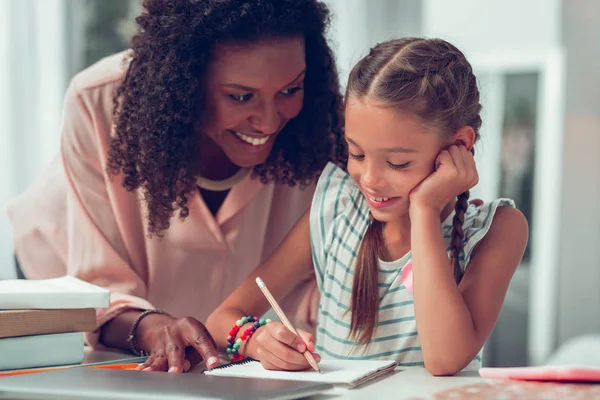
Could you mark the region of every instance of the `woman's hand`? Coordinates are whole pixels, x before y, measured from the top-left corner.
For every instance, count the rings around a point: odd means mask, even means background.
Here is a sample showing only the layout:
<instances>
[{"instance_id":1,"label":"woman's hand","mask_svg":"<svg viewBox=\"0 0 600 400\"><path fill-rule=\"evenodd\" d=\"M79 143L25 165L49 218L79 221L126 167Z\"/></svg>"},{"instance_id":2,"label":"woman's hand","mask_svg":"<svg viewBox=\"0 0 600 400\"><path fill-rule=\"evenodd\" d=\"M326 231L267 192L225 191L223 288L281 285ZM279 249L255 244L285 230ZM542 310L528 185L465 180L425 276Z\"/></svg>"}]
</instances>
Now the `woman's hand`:
<instances>
[{"instance_id":1,"label":"woman's hand","mask_svg":"<svg viewBox=\"0 0 600 400\"><path fill-rule=\"evenodd\" d=\"M296 371L312 368L302 353L309 350L313 355L316 361L320 362L320 356L314 352L315 346L314 336L302 330L298 330L299 336L296 335L287 328L280 322L271 322L258 329L248 341L244 355L251 357L260 361L263 367L268 370L287 370Z\"/></svg>"},{"instance_id":2,"label":"woman's hand","mask_svg":"<svg viewBox=\"0 0 600 400\"><path fill-rule=\"evenodd\" d=\"M440 213L449 202L465 191L469 190L477 184L479 179L473 155L463 146L452 145L446 150L441 151L436 160L435 171L425 179L410 192L410 209L426 207L435 210Z\"/></svg>"},{"instance_id":3,"label":"woman's hand","mask_svg":"<svg viewBox=\"0 0 600 400\"><path fill-rule=\"evenodd\" d=\"M138 348L151 352L149 358L136 369L146 371L156 371L185 372L197 365L203 359L207 368L213 368L219 365L219 359L214 340L203 324L192 317L176 318L155 314L150 314L141 320L136 333Z\"/></svg>"}]
</instances>

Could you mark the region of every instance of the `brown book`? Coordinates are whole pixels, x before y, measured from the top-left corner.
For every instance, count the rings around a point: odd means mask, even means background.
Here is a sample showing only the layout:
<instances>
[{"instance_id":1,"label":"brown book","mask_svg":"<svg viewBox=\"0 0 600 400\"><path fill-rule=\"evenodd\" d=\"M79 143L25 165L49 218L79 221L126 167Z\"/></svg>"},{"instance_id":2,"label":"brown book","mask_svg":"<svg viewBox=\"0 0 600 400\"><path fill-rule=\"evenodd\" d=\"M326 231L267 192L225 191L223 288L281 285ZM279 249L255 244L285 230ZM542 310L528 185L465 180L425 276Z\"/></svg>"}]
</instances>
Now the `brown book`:
<instances>
[{"instance_id":1,"label":"brown book","mask_svg":"<svg viewBox=\"0 0 600 400\"><path fill-rule=\"evenodd\" d=\"M96 313L94 308L85 308L83 309L44 309L22 310L0 310L0 338L33 335L56 333L79 332L88 332L93 331L96 327Z\"/></svg>"}]
</instances>

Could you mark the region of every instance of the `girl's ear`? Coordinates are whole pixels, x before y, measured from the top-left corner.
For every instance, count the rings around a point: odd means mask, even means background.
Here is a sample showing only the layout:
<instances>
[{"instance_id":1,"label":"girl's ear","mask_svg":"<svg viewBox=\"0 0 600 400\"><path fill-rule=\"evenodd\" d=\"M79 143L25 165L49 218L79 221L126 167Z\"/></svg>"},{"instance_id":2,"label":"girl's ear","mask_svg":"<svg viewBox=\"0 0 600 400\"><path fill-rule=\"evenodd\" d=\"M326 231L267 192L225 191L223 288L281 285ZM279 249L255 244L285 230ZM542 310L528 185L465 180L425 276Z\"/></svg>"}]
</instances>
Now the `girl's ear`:
<instances>
[{"instance_id":1,"label":"girl's ear","mask_svg":"<svg viewBox=\"0 0 600 400\"><path fill-rule=\"evenodd\" d=\"M470 126L463 126L456 131L452 136L451 141L450 139L451 144L456 145L460 145L464 146L467 150L471 151L475 143L476 135L472 127Z\"/></svg>"}]
</instances>

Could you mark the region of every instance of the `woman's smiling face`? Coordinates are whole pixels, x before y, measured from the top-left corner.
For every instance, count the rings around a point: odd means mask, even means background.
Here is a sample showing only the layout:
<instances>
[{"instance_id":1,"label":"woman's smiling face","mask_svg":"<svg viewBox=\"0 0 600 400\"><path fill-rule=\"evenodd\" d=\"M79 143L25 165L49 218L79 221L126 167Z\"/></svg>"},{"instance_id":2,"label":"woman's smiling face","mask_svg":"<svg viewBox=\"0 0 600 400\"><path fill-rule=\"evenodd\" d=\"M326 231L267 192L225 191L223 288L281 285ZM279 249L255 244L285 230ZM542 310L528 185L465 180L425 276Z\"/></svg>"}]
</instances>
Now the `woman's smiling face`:
<instances>
[{"instance_id":1,"label":"woman's smiling face","mask_svg":"<svg viewBox=\"0 0 600 400\"><path fill-rule=\"evenodd\" d=\"M233 163L241 167L250 167L264 162L270 153L276 138L288 121L300 113L303 103L303 84L306 66L305 59L305 48L303 38L288 38L286 39L268 39L254 43L223 43L217 45L207 73L206 100L201 131L217 145Z\"/></svg>"}]
</instances>

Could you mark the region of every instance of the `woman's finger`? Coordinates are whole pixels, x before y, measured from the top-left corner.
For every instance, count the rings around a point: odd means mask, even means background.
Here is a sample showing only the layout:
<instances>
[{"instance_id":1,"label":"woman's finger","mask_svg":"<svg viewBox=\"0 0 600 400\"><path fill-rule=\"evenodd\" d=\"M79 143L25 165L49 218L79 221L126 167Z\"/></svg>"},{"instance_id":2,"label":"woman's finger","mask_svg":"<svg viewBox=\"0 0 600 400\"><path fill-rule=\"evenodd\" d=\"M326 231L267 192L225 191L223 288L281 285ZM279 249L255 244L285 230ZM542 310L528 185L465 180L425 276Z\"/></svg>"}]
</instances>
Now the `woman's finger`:
<instances>
[{"instance_id":1,"label":"woman's finger","mask_svg":"<svg viewBox=\"0 0 600 400\"><path fill-rule=\"evenodd\" d=\"M146 360L146 361L140 364L136 367L136 370L142 370L148 367L153 363L154 359L154 355L152 354L150 354Z\"/></svg>"},{"instance_id":2,"label":"woman's finger","mask_svg":"<svg viewBox=\"0 0 600 400\"><path fill-rule=\"evenodd\" d=\"M198 365L202 360L201 356L195 348L190 346L185 349L185 355L184 368L184 372L186 372L192 369ZM186 362L187 364L187 369L186 366Z\"/></svg>"},{"instance_id":3,"label":"woman's finger","mask_svg":"<svg viewBox=\"0 0 600 400\"><path fill-rule=\"evenodd\" d=\"M177 373L183 372L184 368L185 354L185 348L186 346L183 342L180 337L174 336L176 337L171 336L166 340L167 345L165 350L168 363L168 372L172 372Z\"/></svg>"},{"instance_id":4,"label":"woman's finger","mask_svg":"<svg viewBox=\"0 0 600 400\"><path fill-rule=\"evenodd\" d=\"M198 321L190 317L184 318L182 331L184 340L186 344L195 348L205 362L206 367L210 369L217 367L219 364L219 359L214 340L204 325Z\"/></svg>"},{"instance_id":5,"label":"woman's finger","mask_svg":"<svg viewBox=\"0 0 600 400\"><path fill-rule=\"evenodd\" d=\"M168 365L168 360L166 356L165 351L166 350L162 349L157 352L156 352L155 356L151 365L142 370L143 371L167 371Z\"/></svg>"}]
</instances>

